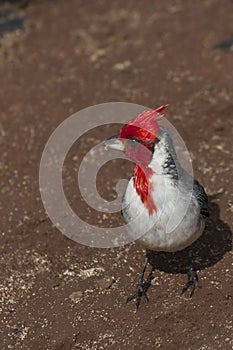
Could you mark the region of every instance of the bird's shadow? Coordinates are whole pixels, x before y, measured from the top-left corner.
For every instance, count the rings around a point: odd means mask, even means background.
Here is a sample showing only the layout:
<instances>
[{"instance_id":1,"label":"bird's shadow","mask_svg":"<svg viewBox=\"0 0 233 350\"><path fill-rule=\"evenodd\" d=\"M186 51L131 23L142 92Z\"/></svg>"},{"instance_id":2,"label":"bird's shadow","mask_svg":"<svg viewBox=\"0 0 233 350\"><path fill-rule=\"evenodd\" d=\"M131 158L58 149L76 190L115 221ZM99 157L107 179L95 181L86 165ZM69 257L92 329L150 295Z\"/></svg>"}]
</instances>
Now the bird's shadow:
<instances>
[{"instance_id":1,"label":"bird's shadow","mask_svg":"<svg viewBox=\"0 0 233 350\"><path fill-rule=\"evenodd\" d=\"M189 247L181 251L174 253L160 252L148 251L148 255L149 261L153 268L169 273L187 273L187 270L190 266L190 256L192 256L192 266L195 271L204 269L204 268L212 266L222 259L225 253L232 250L232 233L229 225L220 219L220 210L218 205L213 201L215 197L209 197L209 204L210 216L207 221L205 229L201 237Z\"/></svg>"}]
</instances>

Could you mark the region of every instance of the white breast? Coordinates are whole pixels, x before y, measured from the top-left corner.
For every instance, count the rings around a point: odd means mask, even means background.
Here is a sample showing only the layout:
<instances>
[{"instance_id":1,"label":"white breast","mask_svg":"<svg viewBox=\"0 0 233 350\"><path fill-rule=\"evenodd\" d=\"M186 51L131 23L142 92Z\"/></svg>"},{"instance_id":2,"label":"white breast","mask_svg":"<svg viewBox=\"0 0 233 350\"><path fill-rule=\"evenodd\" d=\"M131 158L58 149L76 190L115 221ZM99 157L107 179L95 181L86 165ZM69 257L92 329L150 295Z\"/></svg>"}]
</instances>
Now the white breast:
<instances>
[{"instance_id":1,"label":"white breast","mask_svg":"<svg viewBox=\"0 0 233 350\"><path fill-rule=\"evenodd\" d=\"M205 220L200 213L200 207L192 192L193 179L179 165L170 137L166 131L161 130L159 136L160 142L156 145L152 159L148 166L153 170L154 174L149 180L153 185L152 196L158 211L150 215L147 209L141 200L135 189L132 177L129 182L122 203L122 209L123 215L127 224L126 228L129 235L138 240L148 249L160 251L168 251L172 252L181 250L193 243L203 232L205 224ZM169 172L165 166L170 160L169 168ZM171 157L176 162L171 161ZM178 181L173 179L177 177Z\"/></svg>"},{"instance_id":2,"label":"white breast","mask_svg":"<svg viewBox=\"0 0 233 350\"><path fill-rule=\"evenodd\" d=\"M177 202L177 189L171 186L169 180L163 179L159 176L155 175L152 179L154 184L154 190L153 194L154 200L158 209L156 213L149 215L148 211L142 202L133 185L132 179L130 180L122 203L123 214L127 224L126 228L129 235L149 249L159 251L166 251L173 252L183 249L193 243L202 233L204 228L205 222L204 218L200 214L200 209L196 199L192 196L189 204L187 208L185 193L181 194ZM160 185L162 180L163 186Z\"/></svg>"}]
</instances>

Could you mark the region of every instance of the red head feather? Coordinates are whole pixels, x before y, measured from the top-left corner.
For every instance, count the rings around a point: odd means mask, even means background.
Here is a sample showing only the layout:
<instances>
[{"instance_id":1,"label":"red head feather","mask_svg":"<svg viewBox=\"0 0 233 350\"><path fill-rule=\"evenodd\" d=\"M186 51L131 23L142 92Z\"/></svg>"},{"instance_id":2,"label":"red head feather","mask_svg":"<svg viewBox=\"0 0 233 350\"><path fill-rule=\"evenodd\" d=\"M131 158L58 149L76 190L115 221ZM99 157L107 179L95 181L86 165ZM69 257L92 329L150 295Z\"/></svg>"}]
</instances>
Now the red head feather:
<instances>
[{"instance_id":1,"label":"red head feather","mask_svg":"<svg viewBox=\"0 0 233 350\"><path fill-rule=\"evenodd\" d=\"M154 110L146 110L141 113L131 120L120 130L119 137L121 138L125 138L129 139L133 137L135 137L146 142L154 141L156 137L159 127L157 121L159 118L163 116L163 114L159 114L169 105L164 105Z\"/></svg>"},{"instance_id":2,"label":"red head feather","mask_svg":"<svg viewBox=\"0 0 233 350\"><path fill-rule=\"evenodd\" d=\"M163 114L159 114L169 105L164 105L154 110L146 110L141 113L137 116L131 120L121 129L119 133L119 137L126 139L135 138L139 139L146 148L142 146L134 151L130 150L126 150L126 154L133 159L137 159L137 163L134 167L134 171L133 182L136 190L141 199L142 202L148 210L150 215L157 211L157 208L152 197L151 192L153 189L153 185L149 181L153 174L152 169L147 166L151 157L151 146L148 146L148 143L155 141L159 128L157 120L163 116ZM134 154L131 152L135 152Z\"/></svg>"}]
</instances>

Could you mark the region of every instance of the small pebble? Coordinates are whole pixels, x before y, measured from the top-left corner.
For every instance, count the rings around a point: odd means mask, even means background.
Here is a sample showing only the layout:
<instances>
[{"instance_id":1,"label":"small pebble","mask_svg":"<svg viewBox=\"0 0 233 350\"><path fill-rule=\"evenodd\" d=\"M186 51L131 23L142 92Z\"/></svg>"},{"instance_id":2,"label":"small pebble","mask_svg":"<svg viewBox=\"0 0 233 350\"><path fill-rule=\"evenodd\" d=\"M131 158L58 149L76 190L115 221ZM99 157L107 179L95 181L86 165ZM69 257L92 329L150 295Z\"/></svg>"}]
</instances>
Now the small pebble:
<instances>
[{"instance_id":1,"label":"small pebble","mask_svg":"<svg viewBox=\"0 0 233 350\"><path fill-rule=\"evenodd\" d=\"M83 292L81 291L77 291L73 292L72 295L71 293L69 297L72 301L76 301L76 300L81 298L83 296Z\"/></svg>"},{"instance_id":2,"label":"small pebble","mask_svg":"<svg viewBox=\"0 0 233 350\"><path fill-rule=\"evenodd\" d=\"M110 277L105 277L97 281L97 285L98 289L102 291L102 290L109 289L112 285L114 282L114 280Z\"/></svg>"}]
</instances>

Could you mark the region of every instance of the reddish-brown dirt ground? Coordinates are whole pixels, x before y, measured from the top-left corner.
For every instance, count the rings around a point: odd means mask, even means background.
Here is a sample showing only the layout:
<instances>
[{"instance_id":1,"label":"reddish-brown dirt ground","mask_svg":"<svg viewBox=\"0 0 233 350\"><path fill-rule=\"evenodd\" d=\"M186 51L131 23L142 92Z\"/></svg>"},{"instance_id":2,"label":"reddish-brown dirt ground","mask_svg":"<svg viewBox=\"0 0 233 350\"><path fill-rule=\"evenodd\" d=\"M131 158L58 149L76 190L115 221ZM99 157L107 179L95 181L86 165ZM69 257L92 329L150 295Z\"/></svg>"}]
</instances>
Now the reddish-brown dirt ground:
<instances>
[{"instance_id":1,"label":"reddish-brown dirt ground","mask_svg":"<svg viewBox=\"0 0 233 350\"><path fill-rule=\"evenodd\" d=\"M91 349L142 349L229 350L233 348L233 266L232 243L233 189L232 179L233 169L233 105L232 46L233 2L229 0L168 1L109 1L105 0L87 1L80 0L32 1L0 2L0 120L1 168L0 301L0 349L54 349L58 350ZM194 245L196 266L203 289L197 289L192 299L180 292L186 280L184 252L174 255L158 255L154 280L148 292L149 302L142 301L137 313L133 302L126 304L124 299L134 290L145 252L135 243L116 249L96 249L81 245L67 238L56 229L46 215L39 193L38 174L40 159L45 143L54 129L71 114L88 106L109 101L125 101L150 106L170 103L168 119L179 131L191 153L196 177L205 187L210 199L210 215L204 235ZM82 157L93 145L116 132L113 125L105 134L97 129L72 148L66 160L64 183L67 196L77 212L81 211L87 221L102 222L102 213L88 211L77 192L75 168ZM131 167L120 166L117 162L109 165L98 181L101 194L107 199L114 195L114 181L131 173ZM21 29L3 30L6 11L12 11L17 18L25 18ZM119 214L115 219L118 224L122 221Z\"/></svg>"}]
</instances>

